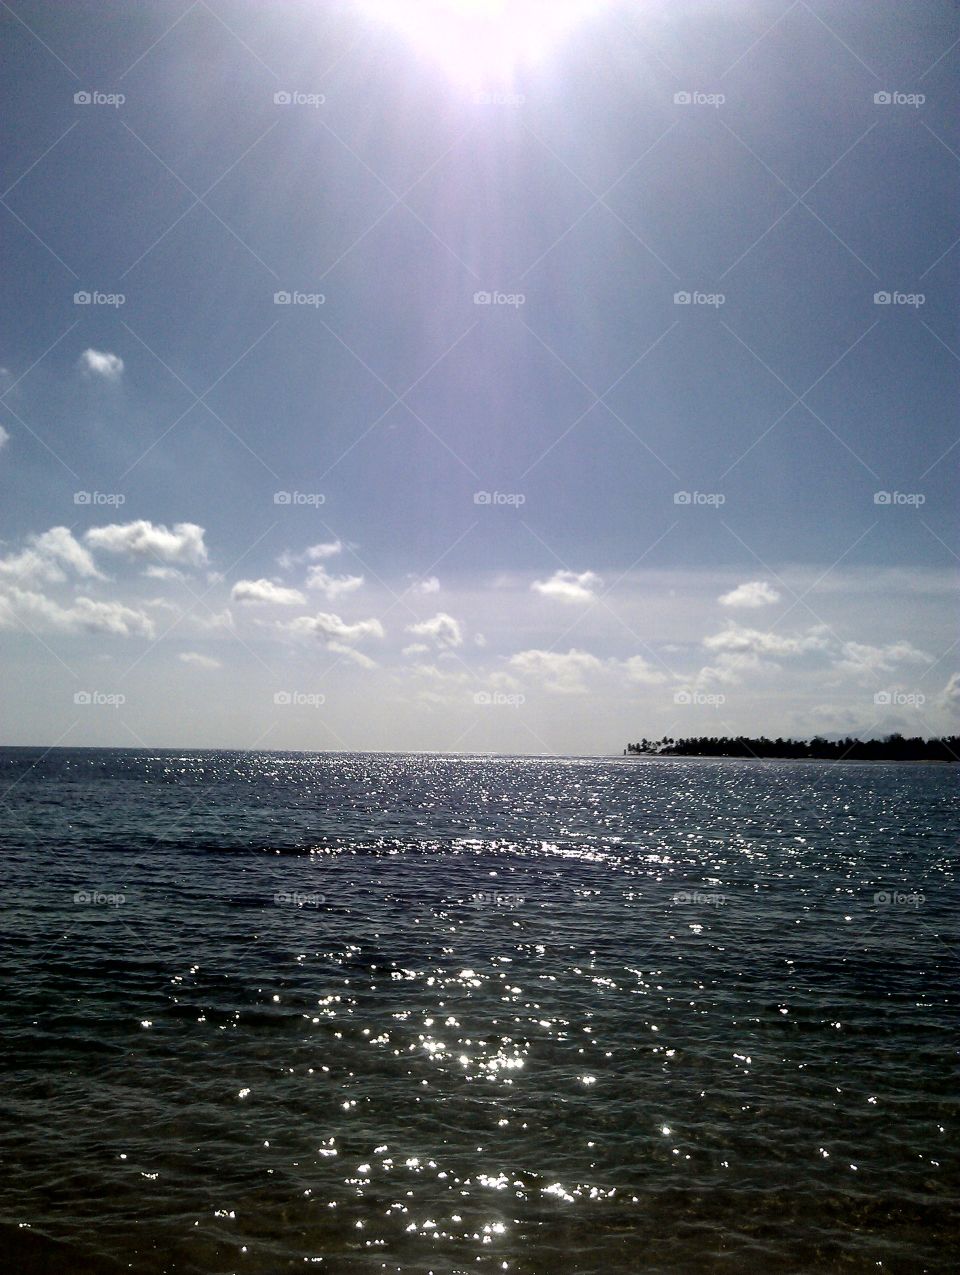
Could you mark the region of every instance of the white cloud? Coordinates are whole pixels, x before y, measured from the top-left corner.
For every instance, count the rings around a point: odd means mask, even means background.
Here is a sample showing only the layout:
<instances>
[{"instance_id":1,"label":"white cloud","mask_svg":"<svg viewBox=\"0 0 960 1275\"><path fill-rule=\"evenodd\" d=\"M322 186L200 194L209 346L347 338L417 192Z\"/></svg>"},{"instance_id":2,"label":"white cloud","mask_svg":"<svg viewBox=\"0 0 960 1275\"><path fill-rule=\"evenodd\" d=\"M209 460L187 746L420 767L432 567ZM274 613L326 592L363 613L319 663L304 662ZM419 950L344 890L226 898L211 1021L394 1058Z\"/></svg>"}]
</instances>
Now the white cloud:
<instances>
[{"instance_id":1,"label":"white cloud","mask_svg":"<svg viewBox=\"0 0 960 1275\"><path fill-rule=\"evenodd\" d=\"M325 559L340 554L343 548L343 544L338 538L333 541L321 543L309 547L305 552L305 558L309 561L316 561Z\"/></svg>"},{"instance_id":2,"label":"white cloud","mask_svg":"<svg viewBox=\"0 0 960 1275\"><path fill-rule=\"evenodd\" d=\"M703 639L703 647L717 655L716 663L701 668L692 679L693 686L728 685L740 683L747 672L757 676L780 670L779 659L796 659L812 654L823 656L828 654L832 646L825 627L817 626L798 636L783 635L775 632L747 628L732 622L725 629Z\"/></svg>"},{"instance_id":3,"label":"white cloud","mask_svg":"<svg viewBox=\"0 0 960 1275\"><path fill-rule=\"evenodd\" d=\"M67 579L63 567L68 567L82 577L102 579L91 555L73 536L67 527L57 526L42 534L29 537L26 549L0 559L0 577L24 583L40 582L57 583Z\"/></svg>"},{"instance_id":4,"label":"white cloud","mask_svg":"<svg viewBox=\"0 0 960 1275\"><path fill-rule=\"evenodd\" d=\"M533 581L531 588L545 596L564 602L590 602L595 596L594 590L602 583L601 578L592 571L577 573L565 570L559 570L546 581Z\"/></svg>"},{"instance_id":5,"label":"white cloud","mask_svg":"<svg viewBox=\"0 0 960 1275\"><path fill-rule=\"evenodd\" d=\"M703 640L703 646L718 656L715 664L704 667L695 677L698 684L717 682L732 683L742 681L745 673L761 674L779 670L778 660L790 660L812 655L821 657L836 672L862 680L874 679L893 672L899 664L928 662L933 658L905 640L878 646L833 638L825 626L815 626L802 635L788 635L748 628L732 623L726 629Z\"/></svg>"},{"instance_id":6,"label":"white cloud","mask_svg":"<svg viewBox=\"0 0 960 1275\"><path fill-rule=\"evenodd\" d=\"M262 578L255 580L240 580L235 583L231 591L232 601L242 604L303 605L306 600L305 596L298 590L278 585L267 579Z\"/></svg>"},{"instance_id":7,"label":"white cloud","mask_svg":"<svg viewBox=\"0 0 960 1275\"><path fill-rule=\"evenodd\" d=\"M168 563L174 562L196 566L203 565L207 559L203 528L193 523L176 523L172 530L161 524L154 524L146 520L139 520L124 524L113 524L88 530L83 538L94 548L113 553L144 557L154 557Z\"/></svg>"},{"instance_id":8,"label":"white cloud","mask_svg":"<svg viewBox=\"0 0 960 1275\"><path fill-rule=\"evenodd\" d=\"M433 594L439 592L441 587L439 579L435 576L431 576L420 580L415 587L418 592L425 595Z\"/></svg>"},{"instance_id":9,"label":"white cloud","mask_svg":"<svg viewBox=\"0 0 960 1275\"><path fill-rule=\"evenodd\" d=\"M881 647L849 641L843 644L835 667L840 671L858 677L871 677L893 672L897 665L903 663L922 663L932 661L932 656L912 646L909 642L901 641Z\"/></svg>"},{"instance_id":10,"label":"white cloud","mask_svg":"<svg viewBox=\"0 0 960 1275\"><path fill-rule=\"evenodd\" d=\"M587 688L583 679L585 675L599 671L602 667L601 661L589 653L572 649L565 654L546 650L532 649L515 654L509 659L509 663L519 676L542 682L546 690L564 694L577 694L585 692Z\"/></svg>"},{"instance_id":11,"label":"white cloud","mask_svg":"<svg viewBox=\"0 0 960 1275\"><path fill-rule=\"evenodd\" d=\"M704 666L697 672L692 681L692 685L698 688L717 684L730 685L740 682L747 672L757 676L766 673L781 671L781 666L772 660L763 660L754 652L737 653L729 652L720 652L715 665Z\"/></svg>"},{"instance_id":12,"label":"white cloud","mask_svg":"<svg viewBox=\"0 0 960 1275\"><path fill-rule=\"evenodd\" d=\"M778 602L781 596L768 582L759 580L742 583L729 592L719 597L720 604L728 607L753 609Z\"/></svg>"},{"instance_id":13,"label":"white cloud","mask_svg":"<svg viewBox=\"0 0 960 1275\"><path fill-rule=\"evenodd\" d=\"M225 608L220 613L211 613L205 616L194 613L193 621L201 631L232 630L234 623L232 614L229 608Z\"/></svg>"},{"instance_id":14,"label":"white cloud","mask_svg":"<svg viewBox=\"0 0 960 1275\"><path fill-rule=\"evenodd\" d=\"M636 655L623 661L623 669L629 681L645 685L655 685L662 684L666 679L664 673L654 667L642 655Z\"/></svg>"},{"instance_id":15,"label":"white cloud","mask_svg":"<svg viewBox=\"0 0 960 1275\"><path fill-rule=\"evenodd\" d=\"M155 579L171 581L180 581L185 579L184 574L176 568L171 567L157 566L148 566L143 573L144 577Z\"/></svg>"},{"instance_id":16,"label":"white cloud","mask_svg":"<svg viewBox=\"0 0 960 1275\"><path fill-rule=\"evenodd\" d=\"M216 659L197 652L181 652L178 657L181 662L197 667L205 669L217 669L222 667L221 662Z\"/></svg>"},{"instance_id":17,"label":"white cloud","mask_svg":"<svg viewBox=\"0 0 960 1275\"><path fill-rule=\"evenodd\" d=\"M416 636L426 638L442 649L450 649L461 646L463 642L463 634L460 622L448 614L439 611L436 615L424 621L412 624L407 626L407 631Z\"/></svg>"},{"instance_id":18,"label":"white cloud","mask_svg":"<svg viewBox=\"0 0 960 1275\"><path fill-rule=\"evenodd\" d=\"M323 542L310 546L300 553L294 553L289 550L284 550L277 558L278 565L284 570L290 570L295 566L307 562L315 562L325 560L341 553L344 547L341 540L337 539L329 542Z\"/></svg>"},{"instance_id":19,"label":"white cloud","mask_svg":"<svg viewBox=\"0 0 960 1275\"><path fill-rule=\"evenodd\" d=\"M369 638L384 638L384 629L379 620L372 618L351 623L344 621L338 614L318 612L315 616L301 616L284 623L281 627L294 635L311 636L349 645Z\"/></svg>"},{"instance_id":20,"label":"white cloud","mask_svg":"<svg viewBox=\"0 0 960 1275\"><path fill-rule=\"evenodd\" d=\"M774 632L745 628L732 623L725 630L705 638L702 644L709 650L743 654L766 655L777 657L791 657L814 651L823 651L828 648L829 642L822 627L816 627L800 637L788 637Z\"/></svg>"},{"instance_id":21,"label":"white cloud","mask_svg":"<svg viewBox=\"0 0 960 1275\"><path fill-rule=\"evenodd\" d=\"M7 430L0 426L0 450L6 444L10 436Z\"/></svg>"},{"instance_id":22,"label":"white cloud","mask_svg":"<svg viewBox=\"0 0 960 1275\"><path fill-rule=\"evenodd\" d=\"M410 656L427 653L430 649L429 646L423 643L413 643L403 648L401 653L405 656Z\"/></svg>"},{"instance_id":23,"label":"white cloud","mask_svg":"<svg viewBox=\"0 0 960 1275\"><path fill-rule=\"evenodd\" d=\"M307 589L323 592L329 601L342 594L353 592L363 586L364 580L362 576L331 576L321 564L309 569L306 584Z\"/></svg>"},{"instance_id":24,"label":"white cloud","mask_svg":"<svg viewBox=\"0 0 960 1275\"><path fill-rule=\"evenodd\" d=\"M155 631L153 621L144 613L114 602L100 602L84 597L77 597L71 606L64 607L43 595L13 587L0 594L0 628L17 628L21 620L28 628L69 633L94 632L126 637L138 636L152 637Z\"/></svg>"},{"instance_id":25,"label":"white cloud","mask_svg":"<svg viewBox=\"0 0 960 1275\"><path fill-rule=\"evenodd\" d=\"M941 696L944 706L954 713L960 712L960 672L954 672L948 680L945 686Z\"/></svg>"},{"instance_id":26,"label":"white cloud","mask_svg":"<svg viewBox=\"0 0 960 1275\"><path fill-rule=\"evenodd\" d=\"M111 353L88 348L82 354L79 361L79 365L85 374L98 376L109 381L118 381L124 369L123 359Z\"/></svg>"},{"instance_id":27,"label":"white cloud","mask_svg":"<svg viewBox=\"0 0 960 1275\"><path fill-rule=\"evenodd\" d=\"M68 528L58 525L35 539L34 543L39 552L54 558L75 571L78 575L86 577L100 577L99 572L90 553L77 542Z\"/></svg>"},{"instance_id":28,"label":"white cloud","mask_svg":"<svg viewBox=\"0 0 960 1275\"><path fill-rule=\"evenodd\" d=\"M329 641L327 646L328 650L348 659L363 668L370 669L379 667L375 661L365 654L343 643L336 641Z\"/></svg>"}]
</instances>

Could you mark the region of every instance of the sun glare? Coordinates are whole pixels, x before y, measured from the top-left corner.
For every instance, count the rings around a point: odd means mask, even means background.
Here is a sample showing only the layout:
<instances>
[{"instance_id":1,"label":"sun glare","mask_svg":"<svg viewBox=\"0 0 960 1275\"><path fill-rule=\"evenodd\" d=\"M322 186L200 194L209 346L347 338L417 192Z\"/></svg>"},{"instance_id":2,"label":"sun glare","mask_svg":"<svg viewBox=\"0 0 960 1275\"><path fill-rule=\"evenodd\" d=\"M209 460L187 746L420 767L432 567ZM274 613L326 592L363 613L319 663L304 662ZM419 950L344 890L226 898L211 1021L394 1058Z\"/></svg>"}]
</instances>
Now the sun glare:
<instances>
[{"instance_id":1,"label":"sun glare","mask_svg":"<svg viewBox=\"0 0 960 1275\"><path fill-rule=\"evenodd\" d=\"M469 88L512 84L523 68L542 63L581 22L600 11L605 0L362 0L362 7L372 15L394 25L414 47L433 58L453 80Z\"/></svg>"}]
</instances>

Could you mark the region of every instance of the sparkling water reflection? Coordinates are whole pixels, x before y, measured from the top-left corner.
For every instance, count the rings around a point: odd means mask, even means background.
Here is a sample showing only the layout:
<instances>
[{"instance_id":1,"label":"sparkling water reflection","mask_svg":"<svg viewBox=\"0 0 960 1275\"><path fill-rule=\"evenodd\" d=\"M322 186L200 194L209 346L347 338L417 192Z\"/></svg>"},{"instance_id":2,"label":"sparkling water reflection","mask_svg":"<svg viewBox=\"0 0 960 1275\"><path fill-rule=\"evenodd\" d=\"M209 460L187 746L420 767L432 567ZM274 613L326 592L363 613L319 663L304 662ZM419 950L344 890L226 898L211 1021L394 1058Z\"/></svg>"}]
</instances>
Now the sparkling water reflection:
<instances>
[{"instance_id":1,"label":"sparkling water reflection","mask_svg":"<svg viewBox=\"0 0 960 1275\"><path fill-rule=\"evenodd\" d=\"M803 763L77 751L0 750L5 891L3 1054L8 1121L0 1202L0 1250L23 1271L251 1272L600 1272L945 1270L951 1268L949 1215L956 1202L956 817L950 768Z\"/></svg>"}]
</instances>

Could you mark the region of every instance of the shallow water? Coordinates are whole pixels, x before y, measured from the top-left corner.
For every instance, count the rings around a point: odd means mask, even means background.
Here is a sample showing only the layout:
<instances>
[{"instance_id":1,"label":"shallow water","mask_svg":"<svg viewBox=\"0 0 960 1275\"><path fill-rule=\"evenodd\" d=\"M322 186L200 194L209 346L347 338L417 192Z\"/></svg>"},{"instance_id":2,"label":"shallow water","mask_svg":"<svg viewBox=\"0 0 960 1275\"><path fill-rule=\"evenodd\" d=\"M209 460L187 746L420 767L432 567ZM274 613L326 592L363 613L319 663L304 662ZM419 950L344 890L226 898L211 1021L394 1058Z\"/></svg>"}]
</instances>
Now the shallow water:
<instances>
[{"instance_id":1,"label":"shallow water","mask_svg":"<svg viewBox=\"0 0 960 1275\"><path fill-rule=\"evenodd\" d=\"M0 749L0 838L4 867L0 1256L23 1272L458 1272L577 1273L748 1271L944 1271L955 1269L957 989L956 773L949 767L687 760L624 760Z\"/></svg>"}]
</instances>

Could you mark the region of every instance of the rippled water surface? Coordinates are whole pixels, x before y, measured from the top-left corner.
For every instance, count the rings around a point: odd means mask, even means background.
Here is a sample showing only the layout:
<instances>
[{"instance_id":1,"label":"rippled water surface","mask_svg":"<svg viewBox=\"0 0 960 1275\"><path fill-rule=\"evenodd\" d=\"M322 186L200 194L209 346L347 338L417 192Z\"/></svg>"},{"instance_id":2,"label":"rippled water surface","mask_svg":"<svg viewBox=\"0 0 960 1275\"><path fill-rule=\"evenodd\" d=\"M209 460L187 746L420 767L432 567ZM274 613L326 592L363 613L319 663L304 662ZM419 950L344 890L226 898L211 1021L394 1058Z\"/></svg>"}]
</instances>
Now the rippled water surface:
<instances>
[{"instance_id":1,"label":"rippled water surface","mask_svg":"<svg viewBox=\"0 0 960 1275\"><path fill-rule=\"evenodd\" d=\"M528 1275L706 1272L953 1271L957 1266L957 831L955 770L949 767L687 760L622 760L0 749L0 844L4 857L0 1258L15 1271L117 1272L511 1272Z\"/></svg>"}]
</instances>

